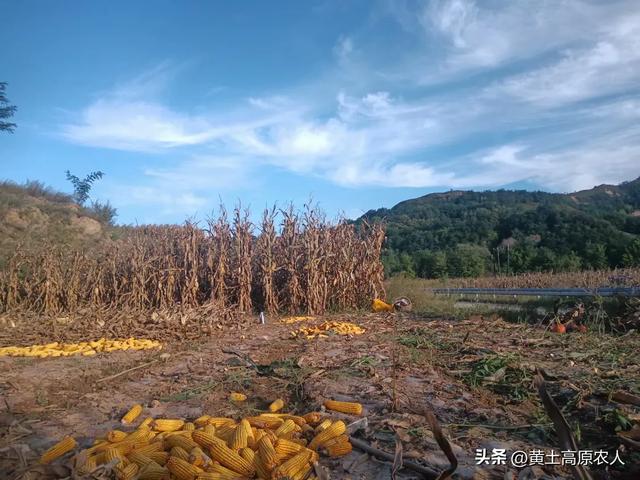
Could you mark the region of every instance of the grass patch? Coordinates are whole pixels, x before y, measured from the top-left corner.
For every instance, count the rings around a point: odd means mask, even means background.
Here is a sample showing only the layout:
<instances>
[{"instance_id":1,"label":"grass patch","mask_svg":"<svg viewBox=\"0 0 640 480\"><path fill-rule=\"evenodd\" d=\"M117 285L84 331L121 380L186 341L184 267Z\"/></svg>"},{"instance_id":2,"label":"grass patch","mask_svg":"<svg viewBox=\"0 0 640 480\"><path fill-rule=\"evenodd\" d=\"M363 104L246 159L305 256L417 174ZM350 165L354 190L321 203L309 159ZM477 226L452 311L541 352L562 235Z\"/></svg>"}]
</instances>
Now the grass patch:
<instances>
[{"instance_id":1,"label":"grass patch","mask_svg":"<svg viewBox=\"0 0 640 480\"><path fill-rule=\"evenodd\" d=\"M400 335L397 339L398 343L409 348L420 349L426 349L447 351L451 351L455 349L456 345L450 342L437 338L433 334L431 331L421 328L416 328Z\"/></svg>"},{"instance_id":2,"label":"grass patch","mask_svg":"<svg viewBox=\"0 0 640 480\"><path fill-rule=\"evenodd\" d=\"M515 402L520 402L530 397L531 393L530 384L531 386L532 377L529 371L520 367L517 361L517 357L513 355L488 355L472 363L471 367L471 371L463 376L463 380L469 385L473 387L478 387L482 386Z\"/></svg>"},{"instance_id":3,"label":"grass patch","mask_svg":"<svg viewBox=\"0 0 640 480\"><path fill-rule=\"evenodd\" d=\"M208 382L196 386L191 388L186 389L179 392L162 397L160 397L160 401L167 402L174 402L185 401L195 397L199 397L207 393L215 388L219 385L219 382Z\"/></svg>"}]
</instances>

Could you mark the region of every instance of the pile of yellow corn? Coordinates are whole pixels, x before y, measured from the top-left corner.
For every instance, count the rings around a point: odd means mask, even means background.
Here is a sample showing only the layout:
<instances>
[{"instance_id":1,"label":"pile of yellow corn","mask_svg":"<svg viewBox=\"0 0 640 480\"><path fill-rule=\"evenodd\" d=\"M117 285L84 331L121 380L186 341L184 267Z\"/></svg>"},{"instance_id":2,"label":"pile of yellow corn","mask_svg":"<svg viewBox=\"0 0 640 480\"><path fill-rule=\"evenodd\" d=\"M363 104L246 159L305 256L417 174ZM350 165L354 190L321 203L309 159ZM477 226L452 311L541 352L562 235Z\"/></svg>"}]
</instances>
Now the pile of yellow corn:
<instances>
[{"instance_id":1,"label":"pile of yellow corn","mask_svg":"<svg viewBox=\"0 0 640 480\"><path fill-rule=\"evenodd\" d=\"M52 343L22 347L11 346L7 347L0 347L0 356L13 356L36 357L42 358L49 357L56 357L78 355L89 356L94 355L99 352L110 352L118 350L140 350L158 348L162 348L162 344L157 341L146 339L137 339L133 338L123 339L109 340L101 338L95 341L91 341L75 343L60 343L56 342Z\"/></svg>"},{"instance_id":2,"label":"pile of yellow corn","mask_svg":"<svg viewBox=\"0 0 640 480\"><path fill-rule=\"evenodd\" d=\"M146 418L133 431L112 430L94 442L93 446L79 452L74 458L74 470L81 475L88 474L103 464L112 464L119 480L137 479L142 480L236 480L256 478L264 480L278 480L286 478L293 480L315 479L312 466L319 458L318 451L333 457L345 455L353 450L343 420L333 420L318 411L301 416L277 413L284 405L283 399L272 402L268 412L238 420L204 415L189 423L181 419ZM40 463L47 464L75 449L78 445L72 437L66 437L42 455ZM329 400L324 403L327 409L357 415L362 414L362 405L355 403ZM136 405L121 419L124 426L134 422L143 411L142 405Z\"/></svg>"},{"instance_id":3,"label":"pile of yellow corn","mask_svg":"<svg viewBox=\"0 0 640 480\"><path fill-rule=\"evenodd\" d=\"M312 320L315 318L312 316L292 316L290 317L286 317L281 319L280 322L285 324L289 324Z\"/></svg>"},{"instance_id":4,"label":"pile of yellow corn","mask_svg":"<svg viewBox=\"0 0 640 480\"><path fill-rule=\"evenodd\" d=\"M328 321L316 326L302 327L296 331L292 331L291 336L296 337L303 336L308 339L328 337L328 333L340 335L359 335L365 333L365 329L355 324L347 322L332 321Z\"/></svg>"}]
</instances>

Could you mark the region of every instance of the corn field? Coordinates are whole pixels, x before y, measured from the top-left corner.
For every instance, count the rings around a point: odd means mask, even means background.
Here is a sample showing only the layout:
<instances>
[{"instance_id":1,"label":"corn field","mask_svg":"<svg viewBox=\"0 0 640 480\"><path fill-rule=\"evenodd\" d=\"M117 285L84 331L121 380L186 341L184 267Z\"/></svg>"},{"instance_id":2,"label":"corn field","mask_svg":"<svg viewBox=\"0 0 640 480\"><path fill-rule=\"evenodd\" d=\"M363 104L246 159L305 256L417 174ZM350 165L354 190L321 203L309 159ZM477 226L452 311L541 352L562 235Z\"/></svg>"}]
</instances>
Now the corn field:
<instances>
[{"instance_id":1,"label":"corn field","mask_svg":"<svg viewBox=\"0 0 640 480\"><path fill-rule=\"evenodd\" d=\"M471 278L457 278L442 280L425 280L425 285L436 287L467 288L589 288L622 286L627 287L640 286L640 268L628 268L624 269L602 270L588 270L577 272L537 272L489 277Z\"/></svg>"},{"instance_id":2,"label":"corn field","mask_svg":"<svg viewBox=\"0 0 640 480\"><path fill-rule=\"evenodd\" d=\"M374 297L383 295L383 267L379 259L385 232L380 225L365 225L358 229L344 221L330 224L319 210L307 208L303 211L266 209L258 225L253 225L248 211L237 207L229 216L223 207L218 216L208 220L205 228L189 222L181 226L152 226L126 227L121 239L108 241L89 251L71 251L58 245L52 245L38 253L24 253L18 248L0 275L0 312L26 311L52 315L72 313L82 308L148 310L214 306L222 310L243 313L262 311L272 314L322 314L328 310L354 309L368 306Z\"/></svg>"}]
</instances>

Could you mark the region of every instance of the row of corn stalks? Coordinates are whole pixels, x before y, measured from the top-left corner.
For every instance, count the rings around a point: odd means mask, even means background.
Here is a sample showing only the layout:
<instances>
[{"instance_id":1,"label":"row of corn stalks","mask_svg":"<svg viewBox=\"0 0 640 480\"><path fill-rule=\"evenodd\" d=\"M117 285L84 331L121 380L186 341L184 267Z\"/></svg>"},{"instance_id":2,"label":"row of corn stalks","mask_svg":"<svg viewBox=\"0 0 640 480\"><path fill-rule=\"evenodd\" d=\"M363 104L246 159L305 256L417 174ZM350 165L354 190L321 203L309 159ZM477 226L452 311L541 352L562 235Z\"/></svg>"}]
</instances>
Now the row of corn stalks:
<instances>
[{"instance_id":1,"label":"row of corn stalks","mask_svg":"<svg viewBox=\"0 0 640 480\"><path fill-rule=\"evenodd\" d=\"M322 314L328 310L344 310L367 306L373 298L383 295L383 267L379 259L385 232L380 225L365 225L358 229L343 221L331 225L318 210L307 208L303 211L266 209L258 225L253 225L248 211L237 207L229 216L223 207L217 218L208 220L206 228L188 222L182 226L146 226L126 228L121 238L102 243L89 251L70 250L54 244L36 253L27 254L18 249L0 274L0 312L19 310L57 315L88 307L137 309L142 310L213 305L238 312L264 311L271 314L286 313Z\"/></svg>"},{"instance_id":2,"label":"row of corn stalks","mask_svg":"<svg viewBox=\"0 0 640 480\"><path fill-rule=\"evenodd\" d=\"M623 286L627 287L640 286L640 268L627 268L623 269L603 270L589 270L577 272L536 272L489 277L471 278L456 278L444 280L430 280L426 281L429 285L465 288L469 287L482 288L590 288Z\"/></svg>"}]
</instances>

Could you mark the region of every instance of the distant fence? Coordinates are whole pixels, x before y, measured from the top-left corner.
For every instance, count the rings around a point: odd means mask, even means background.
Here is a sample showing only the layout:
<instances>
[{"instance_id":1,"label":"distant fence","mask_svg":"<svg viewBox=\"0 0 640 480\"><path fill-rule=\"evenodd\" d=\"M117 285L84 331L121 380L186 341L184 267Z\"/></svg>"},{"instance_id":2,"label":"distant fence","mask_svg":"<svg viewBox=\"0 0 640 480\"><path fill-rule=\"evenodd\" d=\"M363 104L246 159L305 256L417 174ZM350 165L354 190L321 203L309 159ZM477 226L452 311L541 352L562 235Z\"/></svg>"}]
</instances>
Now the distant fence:
<instances>
[{"instance_id":1,"label":"distant fence","mask_svg":"<svg viewBox=\"0 0 640 480\"><path fill-rule=\"evenodd\" d=\"M470 295L535 296L560 297L591 297L595 296L608 297L620 296L627 297L640 297L640 287L605 287L601 288L590 289L580 288L437 288L427 289L428 292L436 294L453 295Z\"/></svg>"}]
</instances>

